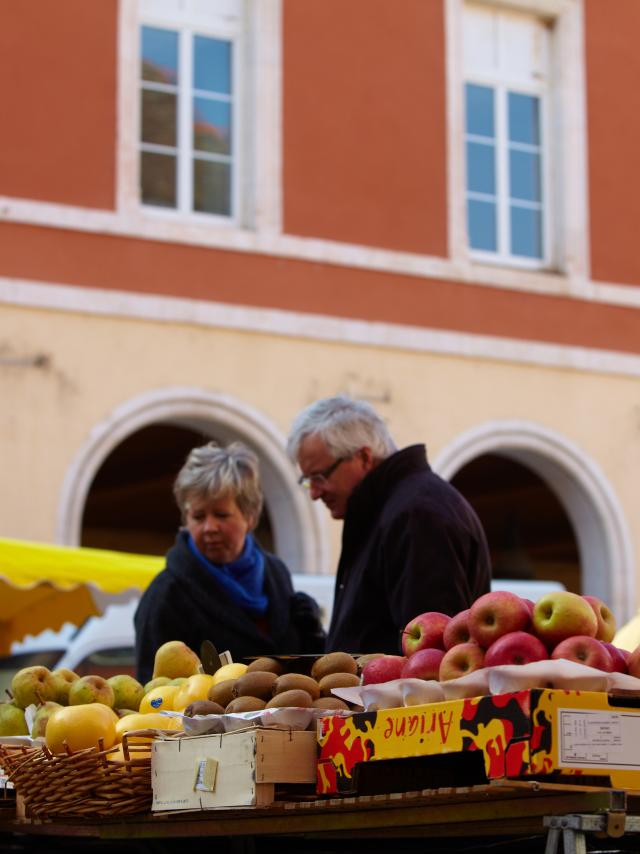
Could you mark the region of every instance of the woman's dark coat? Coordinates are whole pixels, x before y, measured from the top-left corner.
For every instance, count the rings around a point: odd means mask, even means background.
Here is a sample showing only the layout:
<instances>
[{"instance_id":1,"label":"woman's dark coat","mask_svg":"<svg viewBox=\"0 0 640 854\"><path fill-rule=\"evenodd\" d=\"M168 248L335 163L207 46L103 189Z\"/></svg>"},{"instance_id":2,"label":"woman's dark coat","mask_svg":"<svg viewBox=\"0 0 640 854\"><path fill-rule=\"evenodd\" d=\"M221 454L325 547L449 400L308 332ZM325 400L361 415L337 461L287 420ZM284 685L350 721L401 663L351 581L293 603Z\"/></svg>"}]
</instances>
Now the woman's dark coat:
<instances>
[{"instance_id":1,"label":"woman's dark coat","mask_svg":"<svg viewBox=\"0 0 640 854\"><path fill-rule=\"evenodd\" d=\"M265 592L269 601L266 617L270 633L261 629L254 618L231 601L212 576L189 550L185 532L181 531L167 555L166 568L157 575L143 594L134 618L136 634L136 659L138 679L144 683L151 678L155 652L166 641L181 640L198 654L203 640L210 639L220 653L229 649L235 662L251 656L277 654L323 652L324 640L317 603L302 592L294 593L290 574L284 563L273 555L265 552Z\"/></svg>"}]
</instances>

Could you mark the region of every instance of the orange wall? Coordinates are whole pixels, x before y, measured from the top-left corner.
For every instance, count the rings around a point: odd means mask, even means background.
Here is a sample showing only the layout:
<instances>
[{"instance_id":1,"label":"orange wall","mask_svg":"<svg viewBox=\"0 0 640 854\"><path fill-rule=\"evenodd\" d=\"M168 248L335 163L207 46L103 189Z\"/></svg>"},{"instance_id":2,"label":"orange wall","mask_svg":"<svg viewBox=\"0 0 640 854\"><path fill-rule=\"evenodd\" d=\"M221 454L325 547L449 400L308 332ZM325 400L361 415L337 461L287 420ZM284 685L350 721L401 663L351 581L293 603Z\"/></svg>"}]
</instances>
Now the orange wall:
<instances>
[{"instance_id":1,"label":"orange wall","mask_svg":"<svg viewBox=\"0 0 640 854\"><path fill-rule=\"evenodd\" d=\"M0 79L2 83L0 181L0 195L4 195L100 208L113 209L115 189L116 60L117 0L3 0L0 21Z\"/></svg>"},{"instance_id":2,"label":"orange wall","mask_svg":"<svg viewBox=\"0 0 640 854\"><path fill-rule=\"evenodd\" d=\"M640 147L640 115L638 89L640 82L640 51L637 44L640 31L640 0L615 0L614 4L595 0L586 0L586 54L588 89L587 94L592 277L597 280L629 284L640 284L640 258L638 232L640 225L640 170L638 166Z\"/></svg>"},{"instance_id":3,"label":"orange wall","mask_svg":"<svg viewBox=\"0 0 640 854\"><path fill-rule=\"evenodd\" d=\"M288 233L442 256L447 255L446 205L445 72L443 3L435 0L284 0L284 224Z\"/></svg>"},{"instance_id":4,"label":"orange wall","mask_svg":"<svg viewBox=\"0 0 640 854\"><path fill-rule=\"evenodd\" d=\"M242 253L20 225L0 224L0 275L89 287L219 301L232 304L293 310L342 317L460 331L518 339L559 343L634 353L640 353L640 310L474 285L361 270L333 265Z\"/></svg>"}]
</instances>

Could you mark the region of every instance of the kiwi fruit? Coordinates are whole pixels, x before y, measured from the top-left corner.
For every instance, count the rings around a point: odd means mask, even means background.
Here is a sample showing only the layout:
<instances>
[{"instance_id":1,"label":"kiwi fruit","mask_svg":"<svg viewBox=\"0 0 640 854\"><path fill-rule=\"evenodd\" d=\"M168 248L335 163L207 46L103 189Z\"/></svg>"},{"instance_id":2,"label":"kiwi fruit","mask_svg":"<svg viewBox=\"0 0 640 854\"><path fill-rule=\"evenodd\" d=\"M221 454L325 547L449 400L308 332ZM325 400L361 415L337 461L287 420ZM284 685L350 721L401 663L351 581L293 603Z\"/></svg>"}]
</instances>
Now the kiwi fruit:
<instances>
[{"instance_id":1,"label":"kiwi fruit","mask_svg":"<svg viewBox=\"0 0 640 854\"><path fill-rule=\"evenodd\" d=\"M273 694L275 695L292 690L301 690L305 691L310 695L312 700L320 697L320 689L316 680L309 676L297 673L285 673L278 677L275 682L273 688Z\"/></svg>"},{"instance_id":2,"label":"kiwi fruit","mask_svg":"<svg viewBox=\"0 0 640 854\"><path fill-rule=\"evenodd\" d=\"M346 702L334 696L323 696L313 701L312 708L331 710L348 710L349 707Z\"/></svg>"},{"instance_id":3,"label":"kiwi fruit","mask_svg":"<svg viewBox=\"0 0 640 854\"><path fill-rule=\"evenodd\" d=\"M190 717L197 715L224 714L225 710L219 703L208 700L201 700L193 702L187 706L184 712L184 715Z\"/></svg>"},{"instance_id":4,"label":"kiwi fruit","mask_svg":"<svg viewBox=\"0 0 640 854\"><path fill-rule=\"evenodd\" d=\"M211 686L208 692L208 700L218 703L224 708L230 703L234 696L233 691L236 679L231 679L229 680L225 680Z\"/></svg>"},{"instance_id":5,"label":"kiwi fruit","mask_svg":"<svg viewBox=\"0 0 640 854\"><path fill-rule=\"evenodd\" d=\"M360 685L360 679L357 675L350 673L330 673L319 680L320 693L322 697L326 697L331 696L332 689L344 687L355 687Z\"/></svg>"},{"instance_id":6,"label":"kiwi fruit","mask_svg":"<svg viewBox=\"0 0 640 854\"><path fill-rule=\"evenodd\" d=\"M228 704L225 710L226 713L237 713L257 711L264 709L266 705L265 700L256 697L246 696L242 696L234 699Z\"/></svg>"},{"instance_id":7,"label":"kiwi fruit","mask_svg":"<svg viewBox=\"0 0 640 854\"><path fill-rule=\"evenodd\" d=\"M235 680L232 691L234 697L251 696L267 700L273 695L273 687L278 677L275 673L263 671L254 671L252 672L246 672L241 676Z\"/></svg>"},{"instance_id":8,"label":"kiwi fruit","mask_svg":"<svg viewBox=\"0 0 640 854\"><path fill-rule=\"evenodd\" d=\"M265 708L299 707L302 708L308 708L312 707L313 697L306 691L300 688L287 690L277 694L268 701Z\"/></svg>"},{"instance_id":9,"label":"kiwi fruit","mask_svg":"<svg viewBox=\"0 0 640 854\"><path fill-rule=\"evenodd\" d=\"M318 681L323 677L331 673L348 673L357 674L357 668L356 662L352 655L344 652L331 652L322 656L315 661L311 669L311 676Z\"/></svg>"},{"instance_id":10,"label":"kiwi fruit","mask_svg":"<svg viewBox=\"0 0 640 854\"><path fill-rule=\"evenodd\" d=\"M247 667L247 673L256 671L265 672L271 672L280 675L284 672L284 667L280 661L269 657L260 657L253 660Z\"/></svg>"}]
</instances>

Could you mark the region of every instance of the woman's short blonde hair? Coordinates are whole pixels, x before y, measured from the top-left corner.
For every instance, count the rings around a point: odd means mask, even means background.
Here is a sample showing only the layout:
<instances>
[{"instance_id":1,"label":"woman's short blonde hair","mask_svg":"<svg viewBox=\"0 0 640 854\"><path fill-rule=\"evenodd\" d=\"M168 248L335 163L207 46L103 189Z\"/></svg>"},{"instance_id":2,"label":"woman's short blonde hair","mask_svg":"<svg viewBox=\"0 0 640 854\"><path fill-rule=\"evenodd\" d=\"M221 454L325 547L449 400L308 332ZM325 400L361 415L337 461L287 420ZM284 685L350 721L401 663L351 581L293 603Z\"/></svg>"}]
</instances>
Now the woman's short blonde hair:
<instances>
[{"instance_id":1,"label":"woman's short blonde hair","mask_svg":"<svg viewBox=\"0 0 640 854\"><path fill-rule=\"evenodd\" d=\"M255 453L242 443L234 442L224 448L213 441L193 449L188 456L174 483L173 492L184 521L189 502L194 498L208 500L230 497L234 499L244 517L255 525L260 517L264 500L260 484L258 458Z\"/></svg>"}]
</instances>

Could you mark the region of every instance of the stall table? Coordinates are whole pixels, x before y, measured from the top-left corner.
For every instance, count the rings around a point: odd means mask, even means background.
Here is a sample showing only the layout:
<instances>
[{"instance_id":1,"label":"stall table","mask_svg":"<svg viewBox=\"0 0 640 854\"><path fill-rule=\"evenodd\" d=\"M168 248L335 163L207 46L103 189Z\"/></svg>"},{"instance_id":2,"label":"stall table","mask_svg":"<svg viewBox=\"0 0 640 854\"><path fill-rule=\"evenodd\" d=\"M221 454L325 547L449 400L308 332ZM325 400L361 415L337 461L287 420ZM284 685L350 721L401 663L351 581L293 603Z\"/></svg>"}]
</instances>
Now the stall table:
<instances>
[{"instance_id":1,"label":"stall table","mask_svg":"<svg viewBox=\"0 0 640 854\"><path fill-rule=\"evenodd\" d=\"M547 854L555 854L563 840L565 853L585 851L585 835L595 832L615 841L640 829L640 794L603 787L509 781L477 786L380 795L318 799L277 801L266 807L147 814L97 822L82 820L46 822L0 819L0 832L5 836L42 837L109 841L213 839L223 837L259 841L273 839L324 840L323 851L332 851L331 841L365 840L418 838L424 841L415 851L433 849L427 840L484 839L499 837L540 837L540 852L546 847ZM598 850L618 850L604 848L605 839Z\"/></svg>"}]
</instances>

